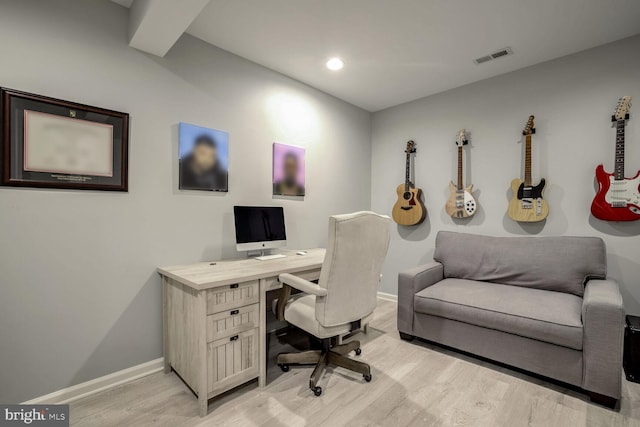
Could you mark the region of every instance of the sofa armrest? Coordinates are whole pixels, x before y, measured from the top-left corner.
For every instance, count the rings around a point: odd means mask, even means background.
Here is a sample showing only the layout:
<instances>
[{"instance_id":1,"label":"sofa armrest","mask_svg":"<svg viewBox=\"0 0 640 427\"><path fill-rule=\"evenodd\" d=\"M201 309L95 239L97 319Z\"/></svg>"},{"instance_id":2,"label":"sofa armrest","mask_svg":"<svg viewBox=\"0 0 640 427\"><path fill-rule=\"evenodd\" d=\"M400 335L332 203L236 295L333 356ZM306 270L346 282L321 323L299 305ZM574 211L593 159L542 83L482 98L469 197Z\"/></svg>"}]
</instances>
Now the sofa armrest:
<instances>
[{"instance_id":1,"label":"sofa armrest","mask_svg":"<svg viewBox=\"0 0 640 427\"><path fill-rule=\"evenodd\" d=\"M620 399L621 389L622 360L625 311L617 282L613 280L589 280L586 285L582 310L582 318L584 330L583 347L583 389L616 399Z\"/></svg>"},{"instance_id":2,"label":"sofa armrest","mask_svg":"<svg viewBox=\"0 0 640 427\"><path fill-rule=\"evenodd\" d=\"M414 296L418 292L440 281L444 278L444 269L441 263L435 261L399 273L398 278L398 301L397 318L398 330L403 333L413 335Z\"/></svg>"}]
</instances>

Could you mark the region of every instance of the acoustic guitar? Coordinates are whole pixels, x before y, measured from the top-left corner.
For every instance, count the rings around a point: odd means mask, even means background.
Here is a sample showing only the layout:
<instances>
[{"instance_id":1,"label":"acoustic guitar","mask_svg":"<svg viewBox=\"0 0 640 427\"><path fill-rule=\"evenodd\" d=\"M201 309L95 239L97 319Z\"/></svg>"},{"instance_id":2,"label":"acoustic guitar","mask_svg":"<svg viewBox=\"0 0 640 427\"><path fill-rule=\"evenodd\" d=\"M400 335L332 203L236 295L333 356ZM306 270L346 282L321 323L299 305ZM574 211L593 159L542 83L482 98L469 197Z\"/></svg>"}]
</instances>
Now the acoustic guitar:
<instances>
[{"instance_id":1,"label":"acoustic guitar","mask_svg":"<svg viewBox=\"0 0 640 427\"><path fill-rule=\"evenodd\" d=\"M522 133L525 137L525 177L524 181L518 178L511 181L511 187L513 196L509 204L508 211L508 216L515 221L522 222L537 222L545 220L548 216L549 210L547 202L543 198L543 194L546 182L543 177L535 187L532 183L531 170L532 159L531 152L531 142L532 136L535 132L534 123L534 116L531 114Z\"/></svg>"},{"instance_id":2,"label":"acoustic guitar","mask_svg":"<svg viewBox=\"0 0 640 427\"><path fill-rule=\"evenodd\" d=\"M472 194L473 184L465 188L463 181L463 146L468 144L465 131L464 128L458 132L456 140L458 159L457 186L450 180L449 187L451 194L445 206L445 210L447 214L454 218L467 218L472 216L476 211L476 202Z\"/></svg>"},{"instance_id":3,"label":"acoustic guitar","mask_svg":"<svg viewBox=\"0 0 640 427\"><path fill-rule=\"evenodd\" d=\"M406 226L415 225L422 223L426 217L426 209L421 199L422 190L418 188L415 188L414 184L410 181L410 162L411 154L416 152L415 141L408 141L405 149L406 157L405 183L398 186L396 190L397 194L397 200L392 209L392 217L397 224Z\"/></svg>"},{"instance_id":4,"label":"acoustic guitar","mask_svg":"<svg viewBox=\"0 0 640 427\"><path fill-rule=\"evenodd\" d=\"M640 171L632 178L625 178L624 166L625 162L625 128L626 122L629 118L629 111L631 104L631 96L623 96L619 101L612 119L616 124L616 139L614 173L607 173L601 163L596 169L596 179L599 185L599 189L591 205L591 211L594 217L608 221L632 221L640 219Z\"/></svg>"}]
</instances>

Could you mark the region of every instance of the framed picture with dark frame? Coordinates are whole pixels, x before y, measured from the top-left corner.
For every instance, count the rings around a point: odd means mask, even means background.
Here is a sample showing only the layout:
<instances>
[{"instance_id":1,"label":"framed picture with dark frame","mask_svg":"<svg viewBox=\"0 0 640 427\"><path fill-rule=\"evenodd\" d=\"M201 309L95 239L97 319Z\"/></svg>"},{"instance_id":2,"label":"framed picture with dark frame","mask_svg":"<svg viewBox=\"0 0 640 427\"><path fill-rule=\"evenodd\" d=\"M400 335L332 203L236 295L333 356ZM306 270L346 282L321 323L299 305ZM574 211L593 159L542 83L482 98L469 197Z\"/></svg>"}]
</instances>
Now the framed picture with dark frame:
<instances>
[{"instance_id":1,"label":"framed picture with dark frame","mask_svg":"<svg viewBox=\"0 0 640 427\"><path fill-rule=\"evenodd\" d=\"M0 88L0 135L1 140L0 163L2 170L1 183L6 186L120 191L128 191L128 134L129 114L4 88Z\"/></svg>"}]
</instances>

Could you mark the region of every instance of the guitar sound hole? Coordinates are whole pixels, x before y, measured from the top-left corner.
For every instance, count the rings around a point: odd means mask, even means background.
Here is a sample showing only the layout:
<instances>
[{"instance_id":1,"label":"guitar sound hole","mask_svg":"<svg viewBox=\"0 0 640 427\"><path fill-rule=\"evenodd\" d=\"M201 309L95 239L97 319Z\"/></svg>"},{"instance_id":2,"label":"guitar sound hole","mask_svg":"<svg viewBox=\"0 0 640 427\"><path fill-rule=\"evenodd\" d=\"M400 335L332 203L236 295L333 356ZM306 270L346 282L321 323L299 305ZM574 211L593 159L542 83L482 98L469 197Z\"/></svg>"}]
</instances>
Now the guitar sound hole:
<instances>
[{"instance_id":1,"label":"guitar sound hole","mask_svg":"<svg viewBox=\"0 0 640 427\"><path fill-rule=\"evenodd\" d=\"M404 192L403 194L403 198L406 200L410 200L412 196L411 193L412 192Z\"/></svg>"}]
</instances>

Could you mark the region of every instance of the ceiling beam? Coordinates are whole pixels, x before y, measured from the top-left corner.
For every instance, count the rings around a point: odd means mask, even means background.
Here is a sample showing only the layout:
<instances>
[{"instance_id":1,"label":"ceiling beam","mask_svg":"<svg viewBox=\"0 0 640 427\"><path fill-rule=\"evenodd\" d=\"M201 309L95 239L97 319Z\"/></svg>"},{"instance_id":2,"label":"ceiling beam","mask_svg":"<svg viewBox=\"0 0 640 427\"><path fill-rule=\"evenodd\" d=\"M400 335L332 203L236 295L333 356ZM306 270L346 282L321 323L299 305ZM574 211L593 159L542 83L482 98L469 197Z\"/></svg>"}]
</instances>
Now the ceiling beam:
<instances>
[{"instance_id":1,"label":"ceiling beam","mask_svg":"<svg viewBox=\"0 0 640 427\"><path fill-rule=\"evenodd\" d=\"M164 56L209 2L210 0L135 0L130 8L129 25L129 46L160 57Z\"/></svg>"}]
</instances>

